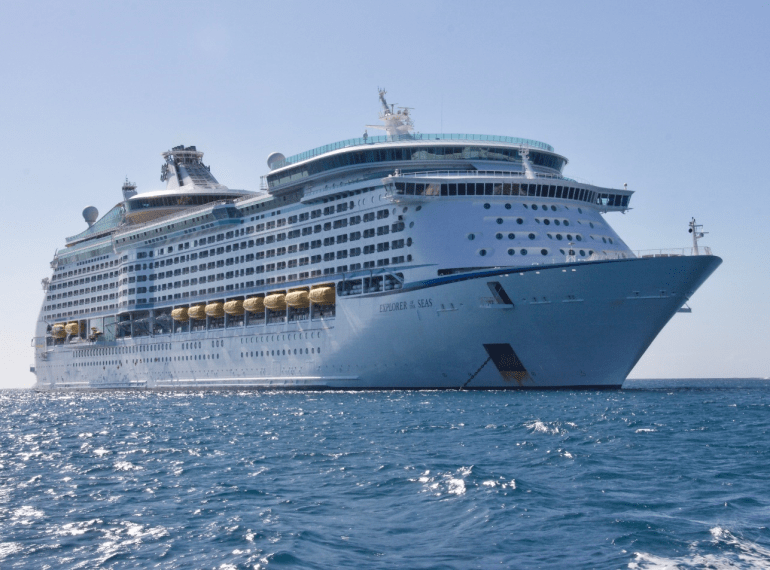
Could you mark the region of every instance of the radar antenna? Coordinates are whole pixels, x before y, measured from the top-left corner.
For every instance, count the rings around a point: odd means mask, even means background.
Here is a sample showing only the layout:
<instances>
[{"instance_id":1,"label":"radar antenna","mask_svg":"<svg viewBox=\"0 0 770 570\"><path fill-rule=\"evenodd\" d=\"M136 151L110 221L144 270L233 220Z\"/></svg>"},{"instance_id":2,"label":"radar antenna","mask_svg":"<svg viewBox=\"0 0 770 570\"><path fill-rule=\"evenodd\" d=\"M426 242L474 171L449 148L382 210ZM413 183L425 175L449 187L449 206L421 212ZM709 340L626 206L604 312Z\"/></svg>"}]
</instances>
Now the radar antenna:
<instances>
[{"instance_id":1,"label":"radar antenna","mask_svg":"<svg viewBox=\"0 0 770 570\"><path fill-rule=\"evenodd\" d=\"M372 128L386 131L389 140L398 140L401 138L410 138L413 125L409 112L411 108L407 107L399 107L397 113L394 104L388 104L385 97L386 93L386 89L378 89L380 102L382 106L382 110L379 115L379 119L386 123L383 125L366 125L367 128Z\"/></svg>"}]
</instances>

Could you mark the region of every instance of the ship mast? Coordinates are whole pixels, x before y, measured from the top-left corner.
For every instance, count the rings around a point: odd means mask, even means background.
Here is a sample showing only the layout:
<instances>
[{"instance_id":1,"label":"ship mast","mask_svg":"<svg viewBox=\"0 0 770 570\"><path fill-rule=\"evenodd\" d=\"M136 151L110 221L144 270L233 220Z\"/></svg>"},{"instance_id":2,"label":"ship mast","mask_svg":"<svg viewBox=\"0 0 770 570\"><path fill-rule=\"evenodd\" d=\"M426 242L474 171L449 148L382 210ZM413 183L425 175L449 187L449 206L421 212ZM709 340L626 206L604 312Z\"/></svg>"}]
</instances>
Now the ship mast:
<instances>
[{"instance_id":1,"label":"ship mast","mask_svg":"<svg viewBox=\"0 0 770 570\"><path fill-rule=\"evenodd\" d=\"M385 97L386 93L386 89L378 89L380 102L382 106L382 110L379 115L379 119L385 123L384 125L367 125L367 128L372 128L386 131L389 140L398 140L401 138L409 138L413 129L413 123L409 114L410 108L406 107L400 107L396 108L393 104L388 104Z\"/></svg>"},{"instance_id":2,"label":"ship mast","mask_svg":"<svg viewBox=\"0 0 770 570\"><path fill-rule=\"evenodd\" d=\"M707 232L702 232L703 225L697 225L694 216L689 224L689 233L691 233L693 238L693 255L699 255L698 240L704 237Z\"/></svg>"}]
</instances>

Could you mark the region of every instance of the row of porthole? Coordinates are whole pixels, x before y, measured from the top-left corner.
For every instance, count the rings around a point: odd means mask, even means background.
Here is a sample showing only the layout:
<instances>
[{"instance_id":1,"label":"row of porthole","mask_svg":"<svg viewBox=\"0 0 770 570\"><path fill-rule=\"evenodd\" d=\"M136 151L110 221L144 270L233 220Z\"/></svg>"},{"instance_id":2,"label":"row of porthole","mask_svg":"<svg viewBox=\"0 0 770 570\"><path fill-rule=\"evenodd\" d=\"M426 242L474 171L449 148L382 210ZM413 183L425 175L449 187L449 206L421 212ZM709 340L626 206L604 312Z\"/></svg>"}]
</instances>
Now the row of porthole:
<instances>
[{"instance_id":1,"label":"row of porthole","mask_svg":"<svg viewBox=\"0 0 770 570\"><path fill-rule=\"evenodd\" d=\"M517 251L513 248L509 248L507 251L508 255L515 255ZM485 248L478 251L480 256L486 256L488 252ZM546 256L550 253L546 248L540 250L541 255ZM520 255L528 255L528 250L523 248L520 251ZM579 250L579 256L586 256L585 250ZM570 255L575 255L574 250L570 250ZM560 249L561 253L566 255L564 250ZM593 254L593 251L589 251L589 255Z\"/></svg>"},{"instance_id":2,"label":"row of porthole","mask_svg":"<svg viewBox=\"0 0 770 570\"><path fill-rule=\"evenodd\" d=\"M566 238L569 242L573 240L573 235L572 234L568 234L567 233ZM582 236L578 234L577 233L574 237L577 241L582 241ZM557 234L556 233L555 238L558 240L562 240L563 238L562 234ZM554 236L550 233L546 235L550 238L548 239L553 239L554 237Z\"/></svg>"},{"instance_id":3,"label":"row of porthole","mask_svg":"<svg viewBox=\"0 0 770 570\"><path fill-rule=\"evenodd\" d=\"M286 349L276 349L278 350L259 351L241 352L241 358L248 357L285 356L287 352ZM317 348L313 347L309 349L305 348L304 354L321 354L320 347ZM293 351L293 356L298 354L298 349L294 348ZM299 353L301 356L303 353L301 347ZM292 355L292 349L289 349L289 355Z\"/></svg>"},{"instance_id":4,"label":"row of porthole","mask_svg":"<svg viewBox=\"0 0 770 570\"><path fill-rule=\"evenodd\" d=\"M257 343L262 342L262 343L279 341L294 340L302 340L304 334L304 339L313 338L321 338L322 333L319 331L317 332L291 333L280 335L274 335L257 337L257 336L241 338L241 344Z\"/></svg>"},{"instance_id":5,"label":"row of porthole","mask_svg":"<svg viewBox=\"0 0 770 570\"><path fill-rule=\"evenodd\" d=\"M563 220L563 222L557 219L553 220L554 225L559 226L562 222L564 226L569 226L569 221L567 220ZM545 225L550 225L551 221L551 220L546 218L541 221ZM537 224L541 223L540 219L536 218L535 220Z\"/></svg>"},{"instance_id":6,"label":"row of porthole","mask_svg":"<svg viewBox=\"0 0 770 570\"><path fill-rule=\"evenodd\" d=\"M505 203L504 207L510 210L513 206L509 203ZM491 209L491 203L485 203L484 206L485 209ZM538 204L532 204L531 207L532 210L538 210ZM540 208L545 211L549 210L547 205L541 205ZM557 211L557 207L554 205L550 205L551 211ZM578 212L582 215L582 208L577 208ZM529 205L525 203L523 206L528 209Z\"/></svg>"}]
</instances>

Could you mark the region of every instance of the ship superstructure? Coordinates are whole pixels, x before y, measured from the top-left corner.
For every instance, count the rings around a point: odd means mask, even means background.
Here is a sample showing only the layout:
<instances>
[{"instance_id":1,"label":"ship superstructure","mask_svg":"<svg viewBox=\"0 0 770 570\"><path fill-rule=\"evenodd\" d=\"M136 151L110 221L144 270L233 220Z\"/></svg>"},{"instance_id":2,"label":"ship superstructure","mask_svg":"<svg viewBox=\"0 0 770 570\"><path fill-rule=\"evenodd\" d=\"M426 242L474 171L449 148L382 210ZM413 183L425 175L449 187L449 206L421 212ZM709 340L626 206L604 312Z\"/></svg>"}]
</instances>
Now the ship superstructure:
<instances>
[{"instance_id":1,"label":"ship superstructure","mask_svg":"<svg viewBox=\"0 0 770 570\"><path fill-rule=\"evenodd\" d=\"M53 275L44 280L45 297L33 342L38 389L363 388L523 388L619 386L663 326L722 261L706 248L634 254L606 222L606 213L627 211L633 191L600 187L571 180L562 175L567 160L546 143L510 136L415 133L409 110L390 107L380 91L384 135L345 140L286 158L274 152L259 192L232 190L216 181L196 147L178 146L163 154L163 190L140 193L126 180L121 201L99 220L94 207L83 212L89 228L68 240L52 261Z\"/></svg>"}]
</instances>

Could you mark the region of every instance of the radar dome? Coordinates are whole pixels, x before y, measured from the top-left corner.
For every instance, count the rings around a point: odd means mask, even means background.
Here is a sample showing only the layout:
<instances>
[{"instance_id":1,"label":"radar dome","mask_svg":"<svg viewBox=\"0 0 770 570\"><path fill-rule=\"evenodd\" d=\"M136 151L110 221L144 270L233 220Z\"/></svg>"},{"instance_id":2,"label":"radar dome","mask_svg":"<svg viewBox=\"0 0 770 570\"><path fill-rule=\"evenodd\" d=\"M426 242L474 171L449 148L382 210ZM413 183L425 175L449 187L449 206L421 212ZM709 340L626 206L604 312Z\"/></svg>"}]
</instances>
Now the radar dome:
<instances>
[{"instance_id":1,"label":"radar dome","mask_svg":"<svg viewBox=\"0 0 770 570\"><path fill-rule=\"evenodd\" d=\"M87 223L89 227L93 225L98 218L98 209L92 206L88 206L83 210L82 214L84 219Z\"/></svg>"},{"instance_id":2,"label":"radar dome","mask_svg":"<svg viewBox=\"0 0 770 570\"><path fill-rule=\"evenodd\" d=\"M286 158L282 153L278 152L273 152L268 156L267 161L268 166L271 170L278 167L279 163L283 162Z\"/></svg>"}]
</instances>

